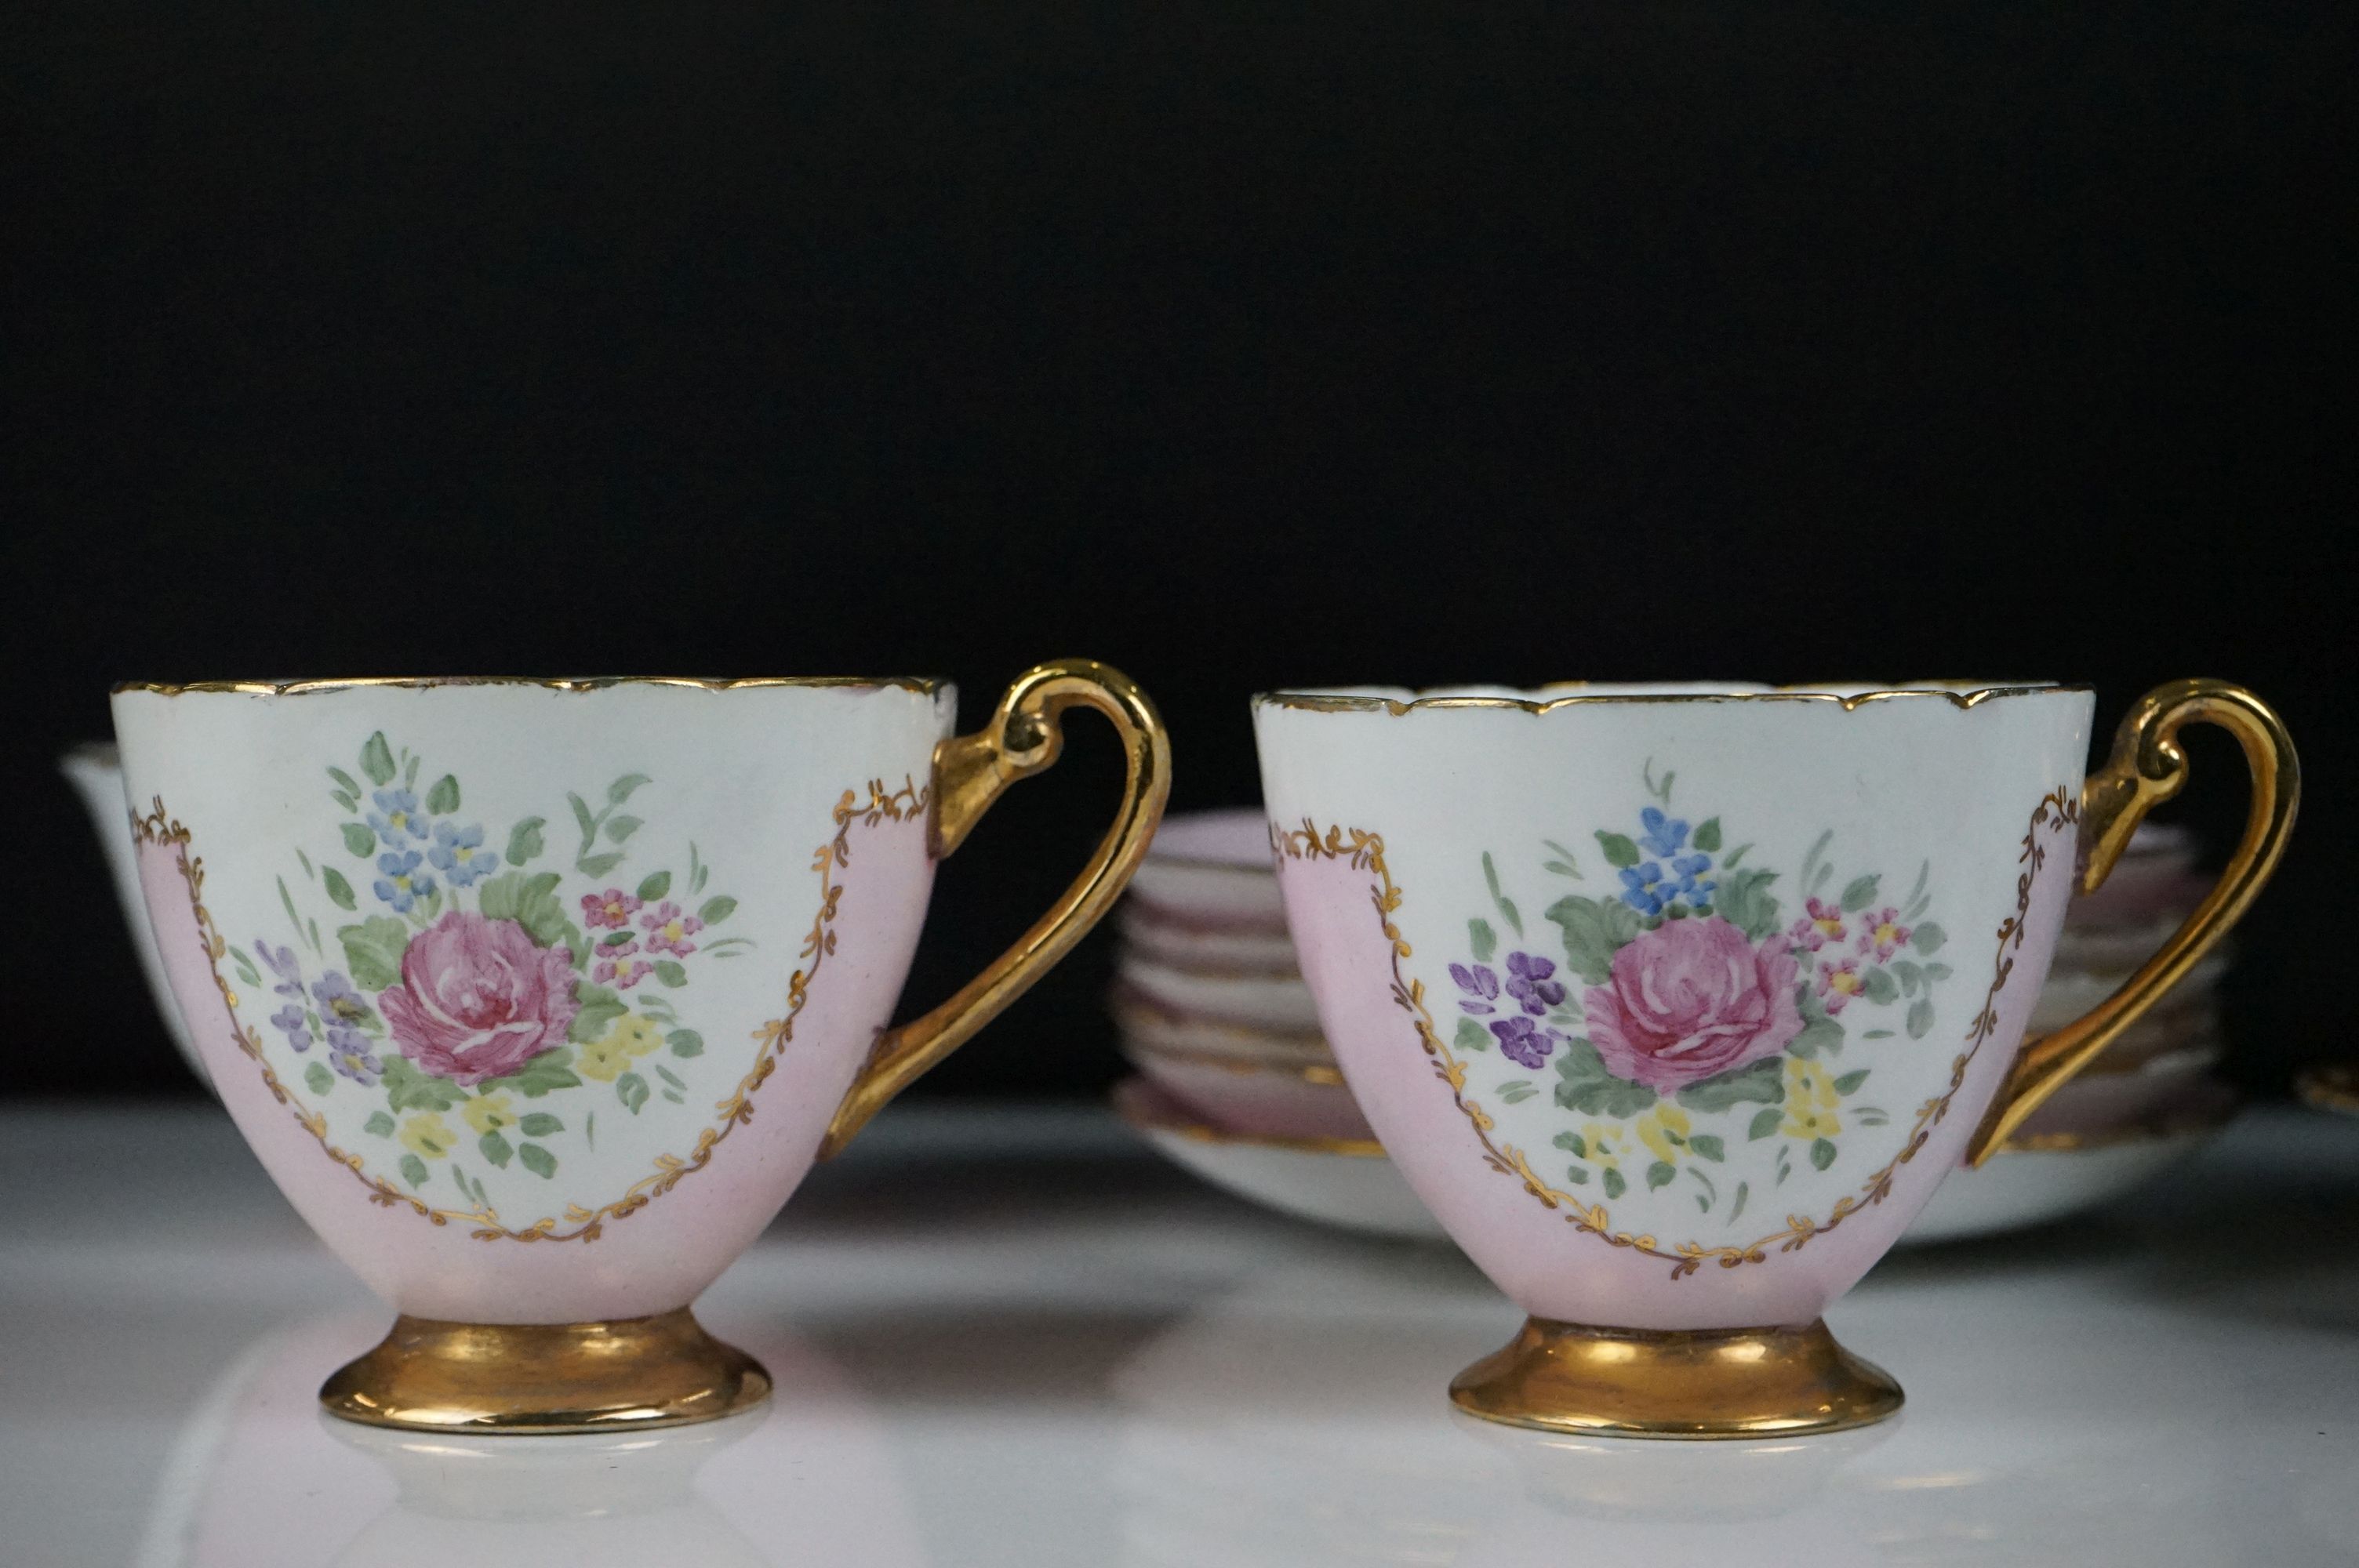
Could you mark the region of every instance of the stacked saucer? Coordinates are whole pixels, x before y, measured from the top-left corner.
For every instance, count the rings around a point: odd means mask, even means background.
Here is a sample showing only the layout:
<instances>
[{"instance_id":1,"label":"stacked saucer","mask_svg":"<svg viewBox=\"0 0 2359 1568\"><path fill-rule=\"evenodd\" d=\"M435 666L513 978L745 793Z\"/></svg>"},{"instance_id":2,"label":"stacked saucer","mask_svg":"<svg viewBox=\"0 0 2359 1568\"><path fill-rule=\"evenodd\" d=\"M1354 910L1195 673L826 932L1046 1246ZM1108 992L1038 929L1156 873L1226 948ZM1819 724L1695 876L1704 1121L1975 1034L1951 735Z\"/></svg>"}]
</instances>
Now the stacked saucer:
<instances>
[{"instance_id":1,"label":"stacked saucer","mask_svg":"<svg viewBox=\"0 0 2359 1568\"><path fill-rule=\"evenodd\" d=\"M1431 1238L1442 1234L1381 1151L1341 1076L1297 965L1270 858L1267 824L1257 811L1239 810L1168 816L1135 878L1119 921L1118 979L1111 1001L1123 1053L1137 1073L1115 1092L1115 1110L1161 1152L1218 1187L1284 1213L1366 1232Z\"/></svg>"},{"instance_id":2,"label":"stacked saucer","mask_svg":"<svg viewBox=\"0 0 2359 1568\"><path fill-rule=\"evenodd\" d=\"M1256 811L1196 813L1166 819L1136 877L1120 920L1121 945L1113 1007L1124 1054L1147 1082L1221 1131L1263 1137L1364 1141L1373 1138L1320 1032L1316 1006L1297 966L1270 859L1267 825Z\"/></svg>"}]
</instances>

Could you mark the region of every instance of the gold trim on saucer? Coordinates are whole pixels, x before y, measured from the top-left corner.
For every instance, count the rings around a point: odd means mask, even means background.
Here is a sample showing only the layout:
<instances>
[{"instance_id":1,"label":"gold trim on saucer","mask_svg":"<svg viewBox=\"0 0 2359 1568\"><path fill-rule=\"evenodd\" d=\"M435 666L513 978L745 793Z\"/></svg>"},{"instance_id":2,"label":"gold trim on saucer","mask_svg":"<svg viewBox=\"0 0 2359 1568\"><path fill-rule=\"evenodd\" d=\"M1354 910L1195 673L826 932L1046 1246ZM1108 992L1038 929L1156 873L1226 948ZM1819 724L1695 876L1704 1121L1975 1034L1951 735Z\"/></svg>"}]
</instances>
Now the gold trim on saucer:
<instances>
[{"instance_id":1,"label":"gold trim on saucer","mask_svg":"<svg viewBox=\"0 0 2359 1568\"><path fill-rule=\"evenodd\" d=\"M1302 981L1299 962L1277 959L1264 964L1207 961L1169 956L1125 936L1126 949L1117 963L1117 971L1141 966L1166 970L1187 979L1217 981Z\"/></svg>"},{"instance_id":2,"label":"gold trim on saucer","mask_svg":"<svg viewBox=\"0 0 2359 1568\"><path fill-rule=\"evenodd\" d=\"M1112 1106L1118 1119L1136 1130L1169 1132L1199 1143L1270 1148L1299 1152L1332 1153L1358 1158L1383 1157L1386 1152L1378 1141L1322 1136L1293 1136L1234 1132L1187 1118L1151 1103L1143 1103L1142 1080L1134 1077L1115 1086Z\"/></svg>"},{"instance_id":3,"label":"gold trim on saucer","mask_svg":"<svg viewBox=\"0 0 2359 1568\"><path fill-rule=\"evenodd\" d=\"M664 1314L628 1320L557 1325L476 1325L401 1315L381 1343L332 1375L320 1390L320 1401L332 1416L367 1425L448 1433L542 1434L651 1429L713 1420L749 1409L769 1396L773 1380L755 1359L711 1336L685 1307Z\"/></svg>"},{"instance_id":4,"label":"gold trim on saucer","mask_svg":"<svg viewBox=\"0 0 2359 1568\"><path fill-rule=\"evenodd\" d=\"M670 687L714 692L745 688L790 687L821 687L896 688L933 696L951 684L942 677L868 676L745 677L733 678L641 676L579 677L469 676L465 676L314 678L276 681L218 680L184 683L120 682L111 687L111 694L145 693L167 697L199 694L231 694L275 697L314 695L364 688L422 689L449 687L522 687L576 693L635 685Z\"/></svg>"},{"instance_id":5,"label":"gold trim on saucer","mask_svg":"<svg viewBox=\"0 0 2359 1568\"><path fill-rule=\"evenodd\" d=\"M2080 1131L2017 1132L1997 1149L1998 1153L2025 1152L2086 1152L2154 1141L2165 1141L2195 1134L2213 1132L2229 1124L2242 1105L2240 1101L2231 1097L2219 1105L2207 1109L2153 1119L2125 1126Z\"/></svg>"},{"instance_id":6,"label":"gold trim on saucer","mask_svg":"<svg viewBox=\"0 0 2359 1568\"><path fill-rule=\"evenodd\" d=\"M2299 1073L2295 1081L2297 1092L2304 1102L2315 1108L2348 1115L2359 1115L2359 1065L2345 1063L2311 1067Z\"/></svg>"},{"instance_id":7,"label":"gold trim on saucer","mask_svg":"<svg viewBox=\"0 0 2359 1568\"><path fill-rule=\"evenodd\" d=\"M1131 1056L1155 1058L1187 1065L1216 1068L1242 1076L1263 1074L1289 1077L1321 1087L1342 1087L1345 1082L1338 1067L1329 1064L1290 1064L1243 1059L1216 1052L1157 1045L1135 1039L1125 1041L1124 1052Z\"/></svg>"},{"instance_id":8,"label":"gold trim on saucer","mask_svg":"<svg viewBox=\"0 0 2359 1568\"><path fill-rule=\"evenodd\" d=\"M1933 681L1843 694L1824 689L1832 682L1807 686L1712 689L1712 683L1693 683L1693 688L1648 691L1595 692L1582 689L1592 683L1565 681L1533 689L1531 697L1412 694L1408 699L1349 691L1273 691L1255 694L1253 705L1324 712L1382 712L1397 718L1419 709L1511 709L1538 715L1574 706L1750 701L1831 702L1850 712L1868 704L1906 698L1934 697L1946 700L1963 711L1996 698L2092 692L2092 687L2031 682L1987 685ZM1542 694L1561 691L1568 695L1550 697Z\"/></svg>"},{"instance_id":9,"label":"gold trim on saucer","mask_svg":"<svg viewBox=\"0 0 2359 1568\"><path fill-rule=\"evenodd\" d=\"M1868 1424L1897 1413L1905 1396L1890 1375L1841 1347L1820 1320L1806 1326L1686 1331L1614 1330L1530 1317L1509 1345L1463 1370L1451 1383L1451 1399L1458 1408L1483 1420L1549 1432L1660 1439L1756 1439L1831 1433Z\"/></svg>"},{"instance_id":10,"label":"gold trim on saucer","mask_svg":"<svg viewBox=\"0 0 2359 1568\"><path fill-rule=\"evenodd\" d=\"M1163 1026L1214 1033L1241 1040L1299 1046L1311 1046L1332 1054L1322 1031L1315 1027L1288 1030L1265 1027L1185 1012L1150 996L1130 981L1118 979L1109 996L1109 1005L1118 1022L1125 1027L1143 1017Z\"/></svg>"}]
</instances>

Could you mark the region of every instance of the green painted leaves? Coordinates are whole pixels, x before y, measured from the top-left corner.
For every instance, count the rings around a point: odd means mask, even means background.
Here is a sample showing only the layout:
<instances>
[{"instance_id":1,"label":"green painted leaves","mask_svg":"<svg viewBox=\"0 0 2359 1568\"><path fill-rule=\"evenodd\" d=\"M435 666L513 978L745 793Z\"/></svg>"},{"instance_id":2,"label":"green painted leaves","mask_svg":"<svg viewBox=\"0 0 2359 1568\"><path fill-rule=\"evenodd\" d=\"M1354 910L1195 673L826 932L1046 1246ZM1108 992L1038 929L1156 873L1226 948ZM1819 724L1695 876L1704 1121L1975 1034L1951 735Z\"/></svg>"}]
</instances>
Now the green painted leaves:
<instances>
[{"instance_id":1,"label":"green painted leaves","mask_svg":"<svg viewBox=\"0 0 2359 1568\"><path fill-rule=\"evenodd\" d=\"M1828 1169L1835 1160L1837 1152L1836 1145L1826 1138L1821 1137L1814 1140L1810 1148L1810 1159L1812 1165L1821 1172Z\"/></svg>"},{"instance_id":2,"label":"green painted leaves","mask_svg":"<svg viewBox=\"0 0 2359 1568\"><path fill-rule=\"evenodd\" d=\"M461 795L460 787L454 775L446 773L434 784L429 791L425 806L430 814L442 815L455 812L461 808Z\"/></svg>"},{"instance_id":3,"label":"green painted leaves","mask_svg":"<svg viewBox=\"0 0 2359 1568\"><path fill-rule=\"evenodd\" d=\"M485 1079L479 1087L479 1093L490 1093L499 1089L512 1089L534 1099L558 1089L578 1087L582 1080L572 1070L572 1048L561 1045L544 1050L528 1059L516 1073L499 1078Z\"/></svg>"},{"instance_id":4,"label":"green painted leaves","mask_svg":"<svg viewBox=\"0 0 2359 1568\"><path fill-rule=\"evenodd\" d=\"M395 1131L397 1125L391 1116L383 1110L378 1110L372 1113L364 1125L364 1131L376 1137L391 1137Z\"/></svg>"},{"instance_id":5,"label":"green painted leaves","mask_svg":"<svg viewBox=\"0 0 2359 1568\"><path fill-rule=\"evenodd\" d=\"M1880 883L1880 876L1876 874L1865 874L1855 878L1844 886L1841 897L1841 906L1845 913L1857 913L1864 909L1875 899Z\"/></svg>"},{"instance_id":6,"label":"green painted leaves","mask_svg":"<svg viewBox=\"0 0 2359 1568\"><path fill-rule=\"evenodd\" d=\"M375 833L368 827L357 822L348 822L342 825L340 832L342 842L348 852L356 858L366 860L373 856L376 841Z\"/></svg>"},{"instance_id":7,"label":"green painted leaves","mask_svg":"<svg viewBox=\"0 0 2359 1568\"><path fill-rule=\"evenodd\" d=\"M1929 957L1940 950L1946 941L1946 932L1937 924L1928 922L1914 927L1911 933L1911 943L1920 956Z\"/></svg>"},{"instance_id":8,"label":"green painted leaves","mask_svg":"<svg viewBox=\"0 0 2359 1568\"><path fill-rule=\"evenodd\" d=\"M658 871L642 880L636 888L636 896L645 903L652 903L664 898L669 892L672 880L669 871Z\"/></svg>"},{"instance_id":9,"label":"green painted leaves","mask_svg":"<svg viewBox=\"0 0 2359 1568\"><path fill-rule=\"evenodd\" d=\"M1788 1054L1806 1060L1816 1058L1821 1051L1840 1051L1845 1037L1844 1026L1829 1015L1807 981L1797 983L1795 1001L1804 1022L1803 1030L1785 1047Z\"/></svg>"},{"instance_id":10,"label":"green painted leaves","mask_svg":"<svg viewBox=\"0 0 2359 1568\"><path fill-rule=\"evenodd\" d=\"M1491 1049L1492 1039L1488 1032L1473 1017L1462 1016L1458 1022L1453 1043L1460 1051L1483 1052Z\"/></svg>"},{"instance_id":11,"label":"green painted leaves","mask_svg":"<svg viewBox=\"0 0 2359 1568\"><path fill-rule=\"evenodd\" d=\"M421 1186L428 1181L429 1173L422 1159L415 1153L405 1153L399 1162L398 1167L405 1178L413 1188Z\"/></svg>"},{"instance_id":12,"label":"green painted leaves","mask_svg":"<svg viewBox=\"0 0 2359 1568\"><path fill-rule=\"evenodd\" d=\"M546 1112L527 1112L520 1117L517 1124L519 1131L527 1137L546 1137L563 1131L563 1124L560 1118Z\"/></svg>"},{"instance_id":13,"label":"green painted leaves","mask_svg":"<svg viewBox=\"0 0 2359 1568\"><path fill-rule=\"evenodd\" d=\"M516 824L508 837L505 855L506 863L512 867L519 867L544 852L545 845L542 830L546 824L543 817L531 816Z\"/></svg>"},{"instance_id":14,"label":"green painted leaves","mask_svg":"<svg viewBox=\"0 0 2359 1568\"><path fill-rule=\"evenodd\" d=\"M478 1149L495 1167L504 1169L514 1156L514 1148L500 1132L495 1130L484 1133L478 1141Z\"/></svg>"},{"instance_id":15,"label":"green painted leaves","mask_svg":"<svg viewBox=\"0 0 2359 1568\"><path fill-rule=\"evenodd\" d=\"M1756 868L1728 873L1715 895L1717 913L1757 943L1776 932L1780 925L1778 902L1767 891L1777 879L1777 872Z\"/></svg>"},{"instance_id":16,"label":"green painted leaves","mask_svg":"<svg viewBox=\"0 0 2359 1568\"><path fill-rule=\"evenodd\" d=\"M645 1079L635 1072L625 1072L617 1078L615 1085L617 1096L627 1109L634 1115L638 1114L646 1104L651 1091Z\"/></svg>"},{"instance_id":17,"label":"green painted leaves","mask_svg":"<svg viewBox=\"0 0 2359 1568\"><path fill-rule=\"evenodd\" d=\"M1870 1001L1879 1004L1888 1004L1897 1000L1899 994L1899 983L1888 968L1875 967L1864 970L1862 976L1864 993Z\"/></svg>"},{"instance_id":18,"label":"green painted leaves","mask_svg":"<svg viewBox=\"0 0 2359 1568\"><path fill-rule=\"evenodd\" d=\"M1687 1086L1678 1090L1675 1098L1681 1106L1703 1112L1720 1112L1742 1103L1781 1104L1784 1098L1784 1068L1781 1057L1772 1056Z\"/></svg>"},{"instance_id":19,"label":"green painted leaves","mask_svg":"<svg viewBox=\"0 0 2359 1568\"><path fill-rule=\"evenodd\" d=\"M559 1162L551 1152L538 1144L527 1142L519 1147L518 1155L521 1163L534 1173L544 1179L552 1178L557 1172Z\"/></svg>"},{"instance_id":20,"label":"green painted leaves","mask_svg":"<svg viewBox=\"0 0 2359 1568\"><path fill-rule=\"evenodd\" d=\"M698 918L707 926L718 925L728 918L738 905L738 901L732 897L722 895L707 900L698 910Z\"/></svg>"},{"instance_id":21,"label":"green painted leaves","mask_svg":"<svg viewBox=\"0 0 2359 1568\"><path fill-rule=\"evenodd\" d=\"M558 872L529 873L512 871L483 881L479 892L479 906L485 918L516 920L543 947L565 946L578 949L582 933L568 915L556 892L561 879Z\"/></svg>"},{"instance_id":22,"label":"green painted leaves","mask_svg":"<svg viewBox=\"0 0 2359 1568\"><path fill-rule=\"evenodd\" d=\"M614 1020L622 1016L628 1009L614 989L584 981L576 981L574 992L580 1010L569 1030L569 1038L577 1044L588 1044L603 1037Z\"/></svg>"},{"instance_id":23,"label":"green painted leaves","mask_svg":"<svg viewBox=\"0 0 2359 1568\"><path fill-rule=\"evenodd\" d=\"M658 960L651 966L658 979L667 987L677 988L686 985L688 979L684 967L676 960L666 958Z\"/></svg>"},{"instance_id":24,"label":"green painted leaves","mask_svg":"<svg viewBox=\"0 0 2359 1568\"><path fill-rule=\"evenodd\" d=\"M1658 1095L1652 1088L1611 1076L1597 1051L1587 1039L1576 1038L1568 1042L1555 1066L1561 1080L1553 1092L1556 1104L1590 1115L1629 1119L1655 1104Z\"/></svg>"},{"instance_id":25,"label":"green painted leaves","mask_svg":"<svg viewBox=\"0 0 2359 1568\"><path fill-rule=\"evenodd\" d=\"M1748 1126L1747 1141L1757 1141L1777 1132L1783 1120L1783 1110L1775 1107L1755 1113Z\"/></svg>"},{"instance_id":26,"label":"green painted leaves","mask_svg":"<svg viewBox=\"0 0 2359 1568\"><path fill-rule=\"evenodd\" d=\"M356 911L356 898L349 882L334 867L321 869L321 881L328 896L341 908L348 912Z\"/></svg>"},{"instance_id":27,"label":"green painted leaves","mask_svg":"<svg viewBox=\"0 0 2359 1568\"><path fill-rule=\"evenodd\" d=\"M1639 850L1634 839L1623 834L1599 830L1593 834L1609 866L1618 869L1635 868L1639 863Z\"/></svg>"},{"instance_id":28,"label":"green painted leaves","mask_svg":"<svg viewBox=\"0 0 2359 1568\"><path fill-rule=\"evenodd\" d=\"M701 1035L693 1030L682 1028L670 1031L666 1037L669 1051L676 1058L690 1059L701 1055L705 1048Z\"/></svg>"},{"instance_id":29,"label":"green painted leaves","mask_svg":"<svg viewBox=\"0 0 2359 1568\"><path fill-rule=\"evenodd\" d=\"M334 1087L334 1076L324 1063L314 1061L306 1065L304 1082L315 1097L325 1097Z\"/></svg>"},{"instance_id":30,"label":"green painted leaves","mask_svg":"<svg viewBox=\"0 0 2359 1568\"><path fill-rule=\"evenodd\" d=\"M1691 842L1696 850L1706 853L1717 853L1723 845L1723 829L1719 816L1713 816L1701 823L1693 832Z\"/></svg>"},{"instance_id":31,"label":"green painted leaves","mask_svg":"<svg viewBox=\"0 0 2359 1568\"><path fill-rule=\"evenodd\" d=\"M1712 1134L1698 1134L1688 1139L1688 1148L1696 1156L1717 1162L1725 1162L1725 1150L1723 1137Z\"/></svg>"},{"instance_id":32,"label":"green painted leaves","mask_svg":"<svg viewBox=\"0 0 2359 1568\"><path fill-rule=\"evenodd\" d=\"M1503 921L1521 937L1524 930L1519 913L1514 903L1503 893L1492 855L1488 850L1482 853L1482 866L1491 898Z\"/></svg>"},{"instance_id":33,"label":"green painted leaves","mask_svg":"<svg viewBox=\"0 0 2359 1568\"><path fill-rule=\"evenodd\" d=\"M1476 963L1488 963L1496 951L1496 935L1489 923L1480 918L1470 918L1468 924L1471 954Z\"/></svg>"},{"instance_id":34,"label":"green painted leaves","mask_svg":"<svg viewBox=\"0 0 2359 1568\"><path fill-rule=\"evenodd\" d=\"M412 934L410 925L397 917L377 914L359 924L338 928L336 935L345 956L347 972L357 987L374 992L399 983L401 960Z\"/></svg>"},{"instance_id":35,"label":"green painted leaves","mask_svg":"<svg viewBox=\"0 0 2359 1568\"><path fill-rule=\"evenodd\" d=\"M1637 935L1641 925L1636 912L1618 900L1602 901L1567 894L1544 911L1544 918L1560 927L1568 967L1588 985L1603 985L1610 978L1613 954Z\"/></svg>"},{"instance_id":36,"label":"green painted leaves","mask_svg":"<svg viewBox=\"0 0 2359 1568\"><path fill-rule=\"evenodd\" d=\"M393 1112L428 1110L438 1111L450 1109L466 1098L466 1092L449 1079L422 1073L406 1057L393 1053L385 1057L381 1082Z\"/></svg>"},{"instance_id":37,"label":"green painted leaves","mask_svg":"<svg viewBox=\"0 0 2359 1568\"><path fill-rule=\"evenodd\" d=\"M364 743L360 757L361 769L373 784L382 787L390 784L395 776L396 768L392 752L382 730L373 733Z\"/></svg>"},{"instance_id":38,"label":"green painted leaves","mask_svg":"<svg viewBox=\"0 0 2359 1568\"><path fill-rule=\"evenodd\" d=\"M609 842L620 846L644 824L641 818L614 814L637 789L652 781L647 774L633 773L617 778L608 788L605 806L593 814L581 795L569 793L567 799L582 838L575 859L575 869L586 876L603 878L624 860L625 851L620 849L593 853L602 832Z\"/></svg>"}]
</instances>

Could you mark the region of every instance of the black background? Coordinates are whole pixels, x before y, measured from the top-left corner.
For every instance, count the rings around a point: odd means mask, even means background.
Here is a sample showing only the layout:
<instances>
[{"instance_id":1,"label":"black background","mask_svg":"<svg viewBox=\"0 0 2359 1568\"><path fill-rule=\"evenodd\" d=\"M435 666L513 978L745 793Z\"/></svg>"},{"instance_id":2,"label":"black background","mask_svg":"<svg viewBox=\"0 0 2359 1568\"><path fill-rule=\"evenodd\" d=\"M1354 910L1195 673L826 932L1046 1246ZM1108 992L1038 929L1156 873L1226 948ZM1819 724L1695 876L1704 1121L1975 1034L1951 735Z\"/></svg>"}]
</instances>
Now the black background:
<instances>
[{"instance_id":1,"label":"black background","mask_svg":"<svg viewBox=\"0 0 2359 1568\"><path fill-rule=\"evenodd\" d=\"M2239 1074L2267 1088L2299 1058L2345 1049L2350 710L2353 9L2313 4L2043 4L1386 5L84 6L0 13L7 689L8 1000L0 1091L191 1093L138 986L94 842L50 762L70 741L104 735L111 680L391 673L946 673L963 683L968 725L1021 666L1068 653L1115 662L1157 694L1176 735L1179 807L1248 802L1256 789L1245 697L1274 683L1592 677L2055 676L2096 682L2103 726L2149 683L2200 672L2245 680L2280 704L2309 764L2306 819L2231 982ZM1081 860L1114 787L1114 749L1081 720L1066 764L1006 800L943 874L909 1000L938 998L1016 932ZM1083 1092L1111 1080L1102 935L928 1084L928 1092ZM2187 816L2222 843L2244 808L2233 747L2199 738Z\"/></svg>"}]
</instances>

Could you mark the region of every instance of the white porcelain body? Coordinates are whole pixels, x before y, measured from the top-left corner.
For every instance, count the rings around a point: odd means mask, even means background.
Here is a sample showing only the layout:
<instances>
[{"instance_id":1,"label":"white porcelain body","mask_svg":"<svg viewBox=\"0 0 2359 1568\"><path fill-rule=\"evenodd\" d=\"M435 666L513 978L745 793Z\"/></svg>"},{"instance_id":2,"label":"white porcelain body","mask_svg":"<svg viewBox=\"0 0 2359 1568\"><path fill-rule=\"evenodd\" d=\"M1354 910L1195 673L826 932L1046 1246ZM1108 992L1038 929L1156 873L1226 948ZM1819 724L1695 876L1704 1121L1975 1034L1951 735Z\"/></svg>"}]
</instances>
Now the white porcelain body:
<instances>
[{"instance_id":1,"label":"white porcelain body","mask_svg":"<svg viewBox=\"0 0 2359 1568\"><path fill-rule=\"evenodd\" d=\"M147 912L119 759L114 745L94 743L77 747L60 759L60 771L76 790L91 816L119 898L138 967L173 1045L200 1082L210 1085L210 1076L177 1007Z\"/></svg>"},{"instance_id":2,"label":"white porcelain body","mask_svg":"<svg viewBox=\"0 0 2359 1568\"><path fill-rule=\"evenodd\" d=\"M406 1314L473 1322L570 1322L636 1316L686 1305L757 1235L807 1171L823 1130L897 1000L931 890L924 803L934 745L950 731L956 698L947 686L621 684L583 690L504 684L349 687L294 693L125 690L114 701L129 797L144 807L139 873L174 996L224 1104L282 1191L322 1238L378 1294ZM363 1061L335 1050L339 979L356 990Z\"/></svg>"},{"instance_id":3,"label":"white porcelain body","mask_svg":"<svg viewBox=\"0 0 2359 1568\"><path fill-rule=\"evenodd\" d=\"M1664 689L1590 688L1591 697L1549 706L1368 703L1339 709L1259 699L1255 713L1268 815L1285 838L1278 870L1293 935L1329 1041L1366 1118L1428 1207L1500 1288L1534 1316L1593 1325L1673 1330L1808 1323L1875 1262L1951 1168L2009 1065L2044 977L2070 891L2092 699L2085 691L2041 688L1966 701L1947 689L1859 701L1795 696L1664 700ZM1665 896L1698 853L1702 913ZM1888 907L1912 940L1861 953ZM1521 1003L1506 990L1516 963L1547 968ZM1812 933L1810 895L1831 917Z\"/></svg>"}]
</instances>

